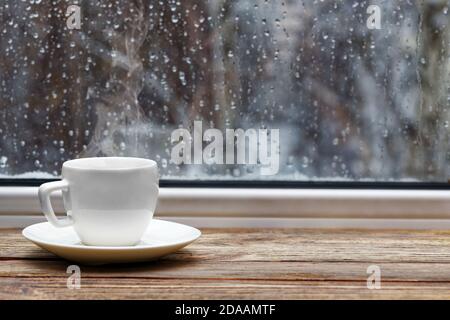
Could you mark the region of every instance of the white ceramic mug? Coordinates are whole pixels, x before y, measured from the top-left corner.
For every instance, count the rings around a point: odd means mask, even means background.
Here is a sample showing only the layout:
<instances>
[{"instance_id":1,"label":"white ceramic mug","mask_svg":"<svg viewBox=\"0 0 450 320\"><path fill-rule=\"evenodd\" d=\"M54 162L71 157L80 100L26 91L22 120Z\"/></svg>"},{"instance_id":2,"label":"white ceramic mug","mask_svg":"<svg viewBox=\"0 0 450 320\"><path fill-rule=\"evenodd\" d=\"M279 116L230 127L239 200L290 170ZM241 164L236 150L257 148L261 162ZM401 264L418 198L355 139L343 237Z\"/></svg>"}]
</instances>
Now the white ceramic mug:
<instances>
[{"instance_id":1,"label":"white ceramic mug","mask_svg":"<svg viewBox=\"0 0 450 320\"><path fill-rule=\"evenodd\" d=\"M156 206L159 189L158 184L158 171L156 162L148 159L125 157L100 157L96 158L82 158L64 162L62 169L62 180L43 184L39 188L39 197L42 210L49 222L56 227L62 227L73 226L83 244L99 246L125 246L134 245L138 243L152 218ZM55 216L50 200L50 194L58 190L62 190L67 217L59 219Z\"/></svg>"}]
</instances>

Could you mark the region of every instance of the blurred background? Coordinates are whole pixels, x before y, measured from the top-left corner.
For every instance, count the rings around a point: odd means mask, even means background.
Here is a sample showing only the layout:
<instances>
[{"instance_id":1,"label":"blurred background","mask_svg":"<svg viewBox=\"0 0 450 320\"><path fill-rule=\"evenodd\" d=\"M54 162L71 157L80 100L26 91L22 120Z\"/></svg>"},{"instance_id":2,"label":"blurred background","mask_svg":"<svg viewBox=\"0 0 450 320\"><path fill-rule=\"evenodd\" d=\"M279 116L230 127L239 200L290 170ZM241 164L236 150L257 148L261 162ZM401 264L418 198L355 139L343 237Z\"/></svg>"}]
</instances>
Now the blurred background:
<instances>
[{"instance_id":1,"label":"blurred background","mask_svg":"<svg viewBox=\"0 0 450 320\"><path fill-rule=\"evenodd\" d=\"M240 179L351 181L447 181L450 177L450 0L350 1L288 0L280 1L258 0L117 0L89 1L3 0L0 9L0 178L49 178L58 176L63 161L77 157L114 155L147 157L158 161L162 178L207 180ZM182 127L191 131L195 120L202 120L204 128L280 129L280 170L276 176L261 176L254 166L232 165L175 165L170 162L172 130ZM66 9L74 3L81 7L81 30L69 30L66 25ZM367 27L369 5L378 5L381 10L381 30L372 30Z\"/></svg>"}]
</instances>

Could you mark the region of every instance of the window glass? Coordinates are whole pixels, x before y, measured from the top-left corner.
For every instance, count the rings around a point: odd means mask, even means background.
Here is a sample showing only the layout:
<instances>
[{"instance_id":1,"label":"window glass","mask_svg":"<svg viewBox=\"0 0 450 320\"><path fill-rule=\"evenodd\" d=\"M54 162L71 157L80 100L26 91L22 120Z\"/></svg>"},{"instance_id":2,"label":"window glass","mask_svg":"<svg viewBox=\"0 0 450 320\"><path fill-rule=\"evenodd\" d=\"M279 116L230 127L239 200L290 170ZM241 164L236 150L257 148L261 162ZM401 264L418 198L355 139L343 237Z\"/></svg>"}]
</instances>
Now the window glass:
<instances>
[{"instance_id":1,"label":"window glass","mask_svg":"<svg viewBox=\"0 0 450 320\"><path fill-rule=\"evenodd\" d=\"M316 180L447 181L450 173L450 1L381 1L257 0L79 1L3 0L0 9L0 174L2 178L21 177L39 178L59 176L63 161L77 157L98 156L136 156L154 159L158 162L162 178L181 179Z\"/></svg>"}]
</instances>

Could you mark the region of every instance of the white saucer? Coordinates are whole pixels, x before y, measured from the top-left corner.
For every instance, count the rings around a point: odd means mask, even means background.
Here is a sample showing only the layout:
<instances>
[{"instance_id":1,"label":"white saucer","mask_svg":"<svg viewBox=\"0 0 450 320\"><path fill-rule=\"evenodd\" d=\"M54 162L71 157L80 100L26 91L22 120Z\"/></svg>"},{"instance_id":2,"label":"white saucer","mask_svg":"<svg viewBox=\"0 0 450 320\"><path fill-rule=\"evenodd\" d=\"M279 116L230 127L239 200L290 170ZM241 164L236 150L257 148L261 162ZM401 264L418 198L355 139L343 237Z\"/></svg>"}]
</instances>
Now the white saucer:
<instances>
[{"instance_id":1,"label":"white saucer","mask_svg":"<svg viewBox=\"0 0 450 320\"><path fill-rule=\"evenodd\" d=\"M200 237L201 232L195 228L180 224L156 219L152 219L151 223L145 232L140 243L135 246L118 247L88 246L82 244L72 227L56 228L47 222L32 225L24 229L22 233L24 237L31 241L42 248L68 260L85 264L127 263L154 260L163 256L174 252L186 246Z\"/></svg>"}]
</instances>

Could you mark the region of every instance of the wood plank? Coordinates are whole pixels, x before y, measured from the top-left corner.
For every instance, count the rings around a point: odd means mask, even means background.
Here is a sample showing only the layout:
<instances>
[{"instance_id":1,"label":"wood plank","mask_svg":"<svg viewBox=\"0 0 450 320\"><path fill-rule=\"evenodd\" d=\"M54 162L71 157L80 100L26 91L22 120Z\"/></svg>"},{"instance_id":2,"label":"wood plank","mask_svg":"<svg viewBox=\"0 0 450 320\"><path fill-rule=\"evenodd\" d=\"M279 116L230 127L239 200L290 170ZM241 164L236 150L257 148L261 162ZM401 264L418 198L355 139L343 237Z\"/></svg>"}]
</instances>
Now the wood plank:
<instances>
[{"instance_id":1,"label":"wood plank","mask_svg":"<svg viewBox=\"0 0 450 320\"><path fill-rule=\"evenodd\" d=\"M118 266L102 266L98 267L84 266L80 267L83 278L138 278L161 279L173 279L256 280L276 280L305 281L309 280L352 281L358 281L364 284L368 276L367 267L372 264L357 262L276 262L272 261L268 262L227 262L167 260L153 262ZM377 264L381 270L382 281L415 282L450 282L450 265L439 263L426 264L422 263L390 263L386 264ZM0 262L0 277L41 277L68 278L67 267L73 263L65 261L11 260Z\"/></svg>"},{"instance_id":2,"label":"wood plank","mask_svg":"<svg viewBox=\"0 0 450 320\"><path fill-rule=\"evenodd\" d=\"M201 259L244 261L332 261L340 262L347 261L382 262L450 262L450 231L424 231L390 230L386 231L372 230L288 229L205 229L200 239L179 254L170 256L170 259ZM56 258L52 254L45 252L23 238L18 230L6 231L0 229L0 259L17 258L33 259Z\"/></svg>"},{"instance_id":3,"label":"wood plank","mask_svg":"<svg viewBox=\"0 0 450 320\"><path fill-rule=\"evenodd\" d=\"M349 281L334 281L282 282L266 281L261 282L249 281L185 280L123 279L110 278L83 279L79 290L67 289L65 279L61 278L0 278L0 299L140 299L277 299L416 299L450 299L450 284L432 283L387 283L379 290L369 290L361 283Z\"/></svg>"}]
</instances>

